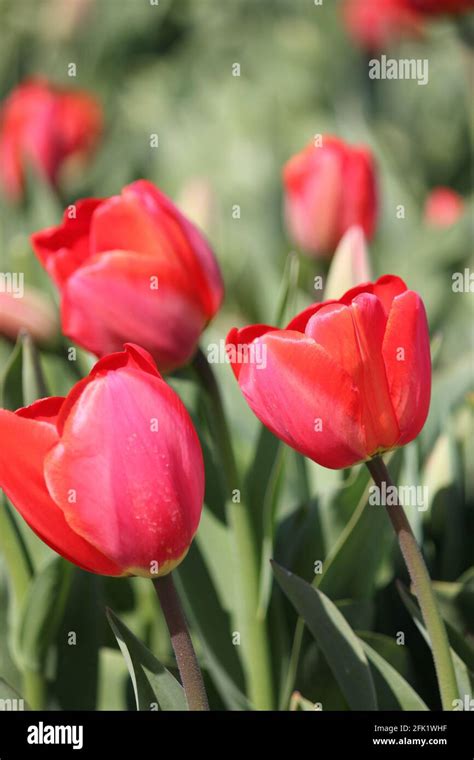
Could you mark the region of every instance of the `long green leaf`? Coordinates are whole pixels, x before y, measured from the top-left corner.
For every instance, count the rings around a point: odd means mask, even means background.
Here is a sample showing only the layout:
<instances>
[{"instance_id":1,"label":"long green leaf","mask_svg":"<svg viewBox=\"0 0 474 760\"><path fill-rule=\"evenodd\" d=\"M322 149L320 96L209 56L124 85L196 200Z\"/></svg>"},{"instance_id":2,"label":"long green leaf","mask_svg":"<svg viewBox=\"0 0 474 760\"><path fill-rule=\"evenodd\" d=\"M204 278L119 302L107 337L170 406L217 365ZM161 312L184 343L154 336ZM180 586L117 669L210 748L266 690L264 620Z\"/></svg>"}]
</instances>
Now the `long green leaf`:
<instances>
[{"instance_id":1,"label":"long green leaf","mask_svg":"<svg viewBox=\"0 0 474 760\"><path fill-rule=\"evenodd\" d=\"M381 709L422 710L428 710L427 706L410 685L392 666L371 647L367 643L361 639L362 645L371 666L378 697Z\"/></svg>"},{"instance_id":2,"label":"long green leaf","mask_svg":"<svg viewBox=\"0 0 474 760\"><path fill-rule=\"evenodd\" d=\"M0 712L7 710L30 710L29 706L21 695L4 679L0 677Z\"/></svg>"},{"instance_id":3,"label":"long green leaf","mask_svg":"<svg viewBox=\"0 0 474 760\"><path fill-rule=\"evenodd\" d=\"M308 627L325 657L351 709L356 710L377 710L377 699L374 685L368 662L361 643L333 602L321 592L274 562L272 564L275 576L280 586Z\"/></svg>"},{"instance_id":4,"label":"long green leaf","mask_svg":"<svg viewBox=\"0 0 474 760\"><path fill-rule=\"evenodd\" d=\"M323 563L323 574L315 576L314 585L333 598L338 599L349 597L370 597L375 589L378 570L394 540L391 528L384 509L378 506L371 506L367 503L371 484L369 480L352 515L334 547ZM393 456L391 470L395 481L398 476L400 457ZM368 553L367 546L372 547Z\"/></svg>"},{"instance_id":5,"label":"long green leaf","mask_svg":"<svg viewBox=\"0 0 474 760\"><path fill-rule=\"evenodd\" d=\"M107 609L107 618L126 662L132 682L136 701L137 709L142 711L150 710L156 702L162 711L186 711L188 708L184 690L177 680L135 636L115 614L112 610Z\"/></svg>"},{"instance_id":6,"label":"long green leaf","mask_svg":"<svg viewBox=\"0 0 474 760\"><path fill-rule=\"evenodd\" d=\"M451 651L458 689L460 697L463 698L467 696L471 699L474 689L474 675L454 649L451 646ZM408 593L401 583L397 583L399 593L406 608L413 618L418 629L428 645L431 646L429 636L424 625L420 609L413 596ZM450 627L447 623L446 627L449 639L451 644Z\"/></svg>"},{"instance_id":7,"label":"long green leaf","mask_svg":"<svg viewBox=\"0 0 474 760\"><path fill-rule=\"evenodd\" d=\"M36 671L42 671L45 665L47 654L60 625L64 611L72 577L72 566L61 557L54 557L33 579L25 599L18 630L18 642L17 647L23 666Z\"/></svg>"}]
</instances>

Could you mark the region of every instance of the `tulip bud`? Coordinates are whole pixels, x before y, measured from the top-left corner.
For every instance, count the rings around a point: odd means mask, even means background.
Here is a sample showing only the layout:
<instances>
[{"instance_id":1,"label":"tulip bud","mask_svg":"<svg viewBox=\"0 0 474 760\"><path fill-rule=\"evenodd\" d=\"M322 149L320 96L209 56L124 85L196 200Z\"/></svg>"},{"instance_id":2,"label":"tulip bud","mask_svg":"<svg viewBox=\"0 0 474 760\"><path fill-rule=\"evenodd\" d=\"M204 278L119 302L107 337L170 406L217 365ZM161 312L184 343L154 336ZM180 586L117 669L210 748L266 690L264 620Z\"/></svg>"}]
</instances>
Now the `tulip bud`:
<instances>
[{"instance_id":1,"label":"tulip bud","mask_svg":"<svg viewBox=\"0 0 474 760\"><path fill-rule=\"evenodd\" d=\"M97 102L89 93L58 88L41 79L33 79L25 82L17 87L4 102L0 118L0 180L6 194L15 201L23 194L26 167L30 162L39 173L53 185L57 183L59 172L67 158L87 155L95 147L102 128L101 110Z\"/></svg>"},{"instance_id":2,"label":"tulip bud","mask_svg":"<svg viewBox=\"0 0 474 760\"><path fill-rule=\"evenodd\" d=\"M325 467L335 469L347 467L408 443L418 435L426 419L430 401L431 369L428 326L424 306L418 294L409 290L400 278L388 274L373 283L365 283L350 290L338 300L314 304L298 315L283 330L263 325L257 325L230 332L227 339L233 370L245 399L260 421L287 444Z\"/></svg>"},{"instance_id":3,"label":"tulip bud","mask_svg":"<svg viewBox=\"0 0 474 760\"><path fill-rule=\"evenodd\" d=\"M199 524L204 494L204 467L199 441L189 416L178 396L161 378L149 354L138 346L126 345L125 351L105 357L95 365L88 377L78 383L65 398L45 398L15 412L0 410L0 435L3 441L0 456L0 485L11 502L39 537L62 556L86 570L105 575L134 575L153 577L167 574L183 560Z\"/></svg>"},{"instance_id":4,"label":"tulip bud","mask_svg":"<svg viewBox=\"0 0 474 760\"><path fill-rule=\"evenodd\" d=\"M370 262L363 231L360 227L354 226L347 231L340 242L331 262L324 290L324 300L336 299L342 296L344 292L355 286L372 279Z\"/></svg>"},{"instance_id":5,"label":"tulip bud","mask_svg":"<svg viewBox=\"0 0 474 760\"><path fill-rule=\"evenodd\" d=\"M62 225L33 234L32 241L33 249L61 292L61 318L63 332L82 347L100 357L120 349L124 342L136 341L152 354L161 371L169 371L188 362L195 352L201 333L219 308L223 295L223 284L214 254L202 235L179 211L169 199L148 181L140 180L124 188L121 195L102 200L84 199L66 211Z\"/></svg>"},{"instance_id":6,"label":"tulip bud","mask_svg":"<svg viewBox=\"0 0 474 760\"><path fill-rule=\"evenodd\" d=\"M450 226L456 222L461 216L464 210L464 201L461 195L449 188L445 187L438 187L431 191L426 200L425 205L424 216L426 223L434 227L445 227Z\"/></svg>"},{"instance_id":7,"label":"tulip bud","mask_svg":"<svg viewBox=\"0 0 474 760\"><path fill-rule=\"evenodd\" d=\"M334 137L324 136L321 146L312 144L289 160L284 168L283 177L285 189L285 213L289 233L297 245L310 255L330 258L345 232L353 225L359 225L368 239L372 237L376 225L377 203L375 172L372 156L368 149L361 147L353 147Z\"/></svg>"}]
</instances>

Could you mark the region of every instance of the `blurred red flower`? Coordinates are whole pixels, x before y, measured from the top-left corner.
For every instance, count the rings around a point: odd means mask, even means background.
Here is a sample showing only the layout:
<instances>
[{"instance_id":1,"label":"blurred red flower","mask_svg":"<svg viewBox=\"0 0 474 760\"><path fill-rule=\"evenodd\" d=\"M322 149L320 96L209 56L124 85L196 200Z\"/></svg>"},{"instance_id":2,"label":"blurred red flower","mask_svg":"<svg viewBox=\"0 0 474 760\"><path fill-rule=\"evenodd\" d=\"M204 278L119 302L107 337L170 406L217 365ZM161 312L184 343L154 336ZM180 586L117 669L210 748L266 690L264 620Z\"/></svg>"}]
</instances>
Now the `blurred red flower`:
<instances>
[{"instance_id":1,"label":"blurred red flower","mask_svg":"<svg viewBox=\"0 0 474 760\"><path fill-rule=\"evenodd\" d=\"M404 37L420 37L423 33L425 16L431 16L463 13L474 9L474 0L346 0L343 9L344 20L350 34L356 42L369 51L376 51L380 50Z\"/></svg>"},{"instance_id":2,"label":"blurred red flower","mask_svg":"<svg viewBox=\"0 0 474 760\"><path fill-rule=\"evenodd\" d=\"M204 492L204 469L201 448L189 415L177 395L161 378L150 356L137 346L127 345L125 351L105 357L96 364L88 377L78 383L65 398L45 398L15 412L0 410L0 485L12 503L39 537L59 554L86 570L105 575L135 575L154 577L170 572L185 556L199 524Z\"/></svg>"},{"instance_id":3,"label":"blurred red flower","mask_svg":"<svg viewBox=\"0 0 474 760\"><path fill-rule=\"evenodd\" d=\"M16 201L23 193L26 167L30 162L40 174L53 184L57 183L60 170L67 158L87 155L95 146L102 129L102 118L101 109L95 98L87 92L56 87L41 79L31 79L18 86L3 103L0 113L0 180L5 193Z\"/></svg>"},{"instance_id":4,"label":"blurred red flower","mask_svg":"<svg viewBox=\"0 0 474 760\"><path fill-rule=\"evenodd\" d=\"M432 226L443 227L449 226L455 223L463 213L464 209L464 201L461 195L447 187L437 187L430 192L426 199L424 215L426 222Z\"/></svg>"},{"instance_id":5,"label":"blurred red flower","mask_svg":"<svg viewBox=\"0 0 474 760\"><path fill-rule=\"evenodd\" d=\"M377 195L374 163L371 152L367 148L350 145L333 136L323 136L321 146L311 144L290 159L284 167L283 176L285 192L285 214L290 236L303 250L317 257L330 257L346 231L353 225L359 225L369 240L373 236L377 214Z\"/></svg>"},{"instance_id":6,"label":"blurred red flower","mask_svg":"<svg viewBox=\"0 0 474 760\"><path fill-rule=\"evenodd\" d=\"M410 0L346 0L343 9L345 23L350 34L356 42L370 51L376 51L384 48L394 41L406 36L419 37L422 32L422 18Z\"/></svg>"},{"instance_id":7,"label":"blurred red flower","mask_svg":"<svg viewBox=\"0 0 474 760\"><path fill-rule=\"evenodd\" d=\"M120 195L101 200L84 199L66 211L62 225L33 234L32 239L33 249L61 291L61 315L63 332L84 348L99 356L118 350L127 341L137 342L153 355L161 371L168 371L188 362L196 350L200 334L219 308L223 297L223 283L213 252L200 232L186 219L166 196L148 181L140 180L125 187Z\"/></svg>"},{"instance_id":8,"label":"blurred red flower","mask_svg":"<svg viewBox=\"0 0 474 760\"><path fill-rule=\"evenodd\" d=\"M323 466L335 469L346 467L407 443L415 438L422 428L428 414L431 382L431 366L428 326L423 302L417 293L409 290L400 278L388 274L373 283L362 284L348 291L341 299L314 304L298 315L283 330L260 324L230 331L227 340L229 358L245 399L260 421L287 444Z\"/></svg>"}]
</instances>

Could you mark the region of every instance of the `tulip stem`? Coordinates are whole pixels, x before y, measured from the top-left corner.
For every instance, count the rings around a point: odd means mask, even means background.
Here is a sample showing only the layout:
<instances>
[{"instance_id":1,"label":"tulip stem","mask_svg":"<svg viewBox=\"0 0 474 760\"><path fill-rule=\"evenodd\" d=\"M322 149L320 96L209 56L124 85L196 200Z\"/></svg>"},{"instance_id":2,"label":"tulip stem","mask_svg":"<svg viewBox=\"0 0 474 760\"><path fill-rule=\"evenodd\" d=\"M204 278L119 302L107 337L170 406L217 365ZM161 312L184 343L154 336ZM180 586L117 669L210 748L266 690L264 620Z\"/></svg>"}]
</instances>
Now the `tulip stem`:
<instances>
[{"instance_id":1,"label":"tulip stem","mask_svg":"<svg viewBox=\"0 0 474 760\"><path fill-rule=\"evenodd\" d=\"M190 711L209 711L209 706L202 675L191 639L187 624L171 573L152 580L169 632L188 706Z\"/></svg>"},{"instance_id":2,"label":"tulip stem","mask_svg":"<svg viewBox=\"0 0 474 760\"><path fill-rule=\"evenodd\" d=\"M231 495L238 491L241 495L240 480L219 387L210 365L202 351L199 349L193 361L193 366L210 403L208 411L209 423L221 458L227 489L226 511L228 524L232 532L234 551L236 594L236 622L240 638L242 657L249 697L255 710L272 710L274 699L273 695L270 653L266 620L258 617L259 597L259 567L257 547L251 515L245 502L232 502Z\"/></svg>"},{"instance_id":3,"label":"tulip stem","mask_svg":"<svg viewBox=\"0 0 474 760\"><path fill-rule=\"evenodd\" d=\"M398 539L399 545L407 567L419 604L430 642L440 693L443 710L452 710L459 695L454 667L445 626L438 609L429 574L418 544L402 506L397 499L397 504L393 506L385 506ZM384 482L387 487L394 486L386 466L380 457L376 457L366 463L372 477L377 486L382 490Z\"/></svg>"}]
</instances>

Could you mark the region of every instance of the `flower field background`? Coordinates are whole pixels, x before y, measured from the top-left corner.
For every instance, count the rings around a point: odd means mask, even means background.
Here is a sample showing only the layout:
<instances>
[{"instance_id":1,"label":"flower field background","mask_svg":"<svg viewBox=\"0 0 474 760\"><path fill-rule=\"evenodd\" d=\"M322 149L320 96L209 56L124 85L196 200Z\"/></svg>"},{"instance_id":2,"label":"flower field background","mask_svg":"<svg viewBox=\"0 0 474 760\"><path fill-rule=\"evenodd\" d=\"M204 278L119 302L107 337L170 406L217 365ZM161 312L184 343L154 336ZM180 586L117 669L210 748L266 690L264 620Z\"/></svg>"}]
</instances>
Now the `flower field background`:
<instances>
[{"instance_id":1,"label":"flower field background","mask_svg":"<svg viewBox=\"0 0 474 760\"><path fill-rule=\"evenodd\" d=\"M344 19L341 2L301 0L162 0L156 5L145 0L0 1L0 94L3 100L22 82L38 75L57 85L90 92L101 106L104 123L94 151L86 162L66 161L53 187L31 163L25 170L23 198L14 200L5 193L0 201L0 271L21 273L33 316L20 315L30 334L16 335L18 324L0 300L0 378L3 409L15 410L43 396L64 396L92 367L96 359L61 335L57 290L33 252L29 235L60 223L64 210L80 198L118 196L124 186L143 178L157 185L208 236L226 285L223 305L199 339L205 357L237 326L256 324L283 325L314 301L328 296L328 272L334 299L356 284L349 263L336 272L329 258L302 256L285 224L282 170L287 161L321 133L370 148L376 168L378 207L375 235L368 245L373 280L388 273L400 276L424 300L430 329L433 390L428 418L419 437L386 457L393 479L400 486L420 486L427 499L406 511L426 561L452 649L459 693L472 697L474 680L474 551L472 193L474 123L472 117L474 15L431 17L421 37L394 39L381 52L399 59L427 59L430 81L369 79L369 59L381 55L365 48ZM221 390L238 469L233 484L224 476L223 453L209 426L209 399L190 365L165 376L190 413L203 447L206 481L203 515L188 555L173 575L184 605L212 710L244 710L258 707L258 662L253 662L242 625L242 579L251 563L257 574L254 608L269 660L271 695L259 704L267 709L380 710L441 709L440 697L427 636L385 508L369 503L370 475L363 465L330 471L290 449L261 424L247 406L229 363L223 359L212 365ZM3 496L0 524L0 697L25 696L26 683L46 709L108 710L173 709L183 705L174 689L177 672L166 626L149 579L96 576L68 563L37 538ZM427 199L436 187L449 187L462 197L462 209L451 224L441 224L425 210ZM252 557L235 552L235 524L229 512L242 507L249 511L254 539ZM306 601L295 575L322 592L319 613ZM295 609L295 598L307 612L305 628Z\"/></svg>"}]
</instances>

